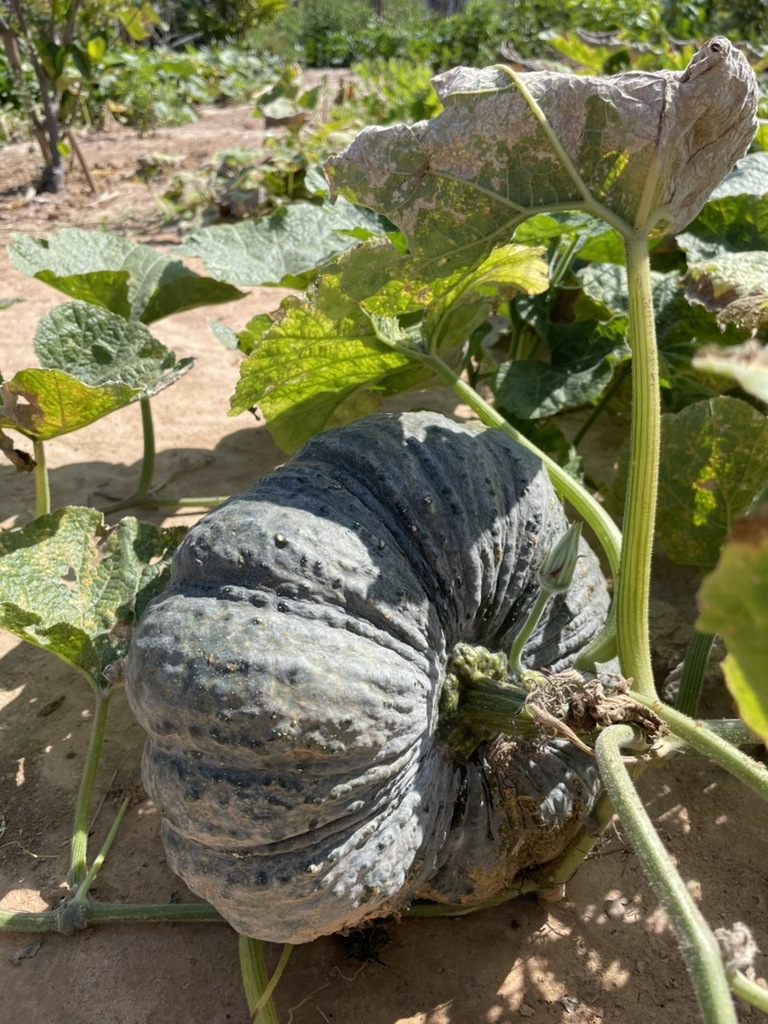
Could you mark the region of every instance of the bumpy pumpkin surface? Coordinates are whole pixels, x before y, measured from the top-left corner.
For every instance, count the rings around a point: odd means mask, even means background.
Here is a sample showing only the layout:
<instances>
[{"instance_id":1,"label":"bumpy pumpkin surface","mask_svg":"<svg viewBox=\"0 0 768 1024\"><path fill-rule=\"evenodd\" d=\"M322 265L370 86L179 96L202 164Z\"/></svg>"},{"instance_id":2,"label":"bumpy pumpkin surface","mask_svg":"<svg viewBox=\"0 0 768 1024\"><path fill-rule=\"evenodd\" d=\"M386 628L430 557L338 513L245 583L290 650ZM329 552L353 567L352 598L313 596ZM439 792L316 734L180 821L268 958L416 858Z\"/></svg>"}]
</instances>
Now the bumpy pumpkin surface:
<instances>
[{"instance_id":1,"label":"bumpy pumpkin surface","mask_svg":"<svg viewBox=\"0 0 768 1024\"><path fill-rule=\"evenodd\" d=\"M134 634L126 664L127 698L149 736L142 765L146 789L161 813L163 839L171 867L242 932L267 941L300 943L396 910L418 897L454 904L485 901L508 891L520 869L555 857L595 798L597 784L591 760L563 742L527 746L500 738L486 742L464 764L438 734L438 706L447 660L460 641L506 652L538 595L537 566L568 524L540 461L498 431L469 428L432 413L377 415L315 437L286 465L217 509L192 528L175 555L169 588L149 606ZM609 600L596 558L584 544L571 589L550 603L524 654L527 665L555 669L566 667L604 623Z\"/></svg>"}]
</instances>

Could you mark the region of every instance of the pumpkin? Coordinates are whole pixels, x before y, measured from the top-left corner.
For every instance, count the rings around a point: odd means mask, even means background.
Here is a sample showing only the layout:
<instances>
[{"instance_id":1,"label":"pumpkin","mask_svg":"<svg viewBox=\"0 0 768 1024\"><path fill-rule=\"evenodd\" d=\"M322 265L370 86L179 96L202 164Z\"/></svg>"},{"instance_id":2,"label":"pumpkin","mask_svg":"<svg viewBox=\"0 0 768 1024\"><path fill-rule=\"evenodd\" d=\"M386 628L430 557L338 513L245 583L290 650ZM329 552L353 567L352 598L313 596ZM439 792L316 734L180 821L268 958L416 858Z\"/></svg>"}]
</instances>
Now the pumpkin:
<instances>
[{"instance_id":1,"label":"pumpkin","mask_svg":"<svg viewBox=\"0 0 768 1024\"><path fill-rule=\"evenodd\" d=\"M440 695L453 651L475 647L506 652L538 596L537 568L568 523L540 461L501 432L460 425L434 413L378 414L316 436L287 464L210 513L191 529L175 553L169 586L147 609L132 638L126 662L126 694L148 736L143 761L144 786L162 815L162 837L171 867L240 932L270 942L303 942L395 912L416 898L463 906L494 900L511 890L520 871L556 857L599 792L593 760L564 741L529 743L488 735L469 756L459 757L440 733ZM595 556L584 543L569 591L552 599L524 651L525 665L558 670L569 665L606 619L609 597Z\"/></svg>"}]
</instances>

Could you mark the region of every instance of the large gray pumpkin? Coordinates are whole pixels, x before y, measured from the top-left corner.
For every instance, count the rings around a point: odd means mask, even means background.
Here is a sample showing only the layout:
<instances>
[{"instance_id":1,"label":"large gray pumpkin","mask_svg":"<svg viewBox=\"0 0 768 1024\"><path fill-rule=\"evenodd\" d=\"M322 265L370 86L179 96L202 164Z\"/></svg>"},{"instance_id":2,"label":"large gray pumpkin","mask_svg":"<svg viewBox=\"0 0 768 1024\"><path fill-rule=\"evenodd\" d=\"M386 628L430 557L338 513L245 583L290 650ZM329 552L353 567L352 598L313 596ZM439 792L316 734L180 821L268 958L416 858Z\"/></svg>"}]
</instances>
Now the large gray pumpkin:
<instances>
[{"instance_id":1,"label":"large gray pumpkin","mask_svg":"<svg viewBox=\"0 0 768 1024\"><path fill-rule=\"evenodd\" d=\"M448 657L460 641L506 651L538 595L537 566L568 524L540 461L498 431L469 428L432 413L375 416L317 436L283 467L205 517L189 533L175 554L169 587L147 610L134 634L126 665L128 699L148 735L143 764L144 785L161 813L163 840L171 866L196 893L213 903L238 931L272 942L303 942L396 910L418 897L450 904L478 903L508 893L521 869L555 858L595 799L597 784L592 761L566 743L527 745L489 739L464 763L438 734L438 705ZM604 623L609 598L595 557L585 544L571 588L551 603L524 653L527 665L557 669L567 666Z\"/></svg>"}]
</instances>

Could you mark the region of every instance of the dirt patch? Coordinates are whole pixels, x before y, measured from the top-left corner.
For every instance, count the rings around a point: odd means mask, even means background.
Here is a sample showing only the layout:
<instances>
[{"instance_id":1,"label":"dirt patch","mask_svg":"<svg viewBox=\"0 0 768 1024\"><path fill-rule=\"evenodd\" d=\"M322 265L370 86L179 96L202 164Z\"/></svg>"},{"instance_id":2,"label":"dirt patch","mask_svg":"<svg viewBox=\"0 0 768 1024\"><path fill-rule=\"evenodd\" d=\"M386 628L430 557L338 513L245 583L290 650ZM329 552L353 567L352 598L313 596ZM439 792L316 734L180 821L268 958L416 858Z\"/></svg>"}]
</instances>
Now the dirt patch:
<instances>
[{"instance_id":1,"label":"dirt patch","mask_svg":"<svg viewBox=\"0 0 768 1024\"><path fill-rule=\"evenodd\" d=\"M281 1020L295 1024L507 1024L520 1020L574 1024L645 1024L646 1020L683 1024L699 1020L692 992L667 922L624 840L614 830L570 884L566 901L545 907L526 899L463 919L391 921L374 960L361 964L336 937L296 949L276 999ZM239 977L236 936L225 926L121 926L101 926L69 938L9 933L0 936L1 1019L27 1024L157 1024L245 1022L247 1015ZM86 749L92 703L83 681L54 659L3 634L0 639L0 907L22 910L42 909L62 899L73 803ZM157 475L175 494L222 495L242 489L283 460L266 432L252 417L228 418L227 407L238 376L239 355L222 349L206 328L209 315L240 329L255 312L276 308L283 291L256 288L242 302L172 316L152 328L180 357L196 356L196 369L152 401L159 452ZM31 198L26 189L36 170L35 153L22 144L0 151L0 242L14 230L41 234L65 225L100 226L166 247L179 239L176 230L162 223L147 188L133 178L139 156L158 150L180 155L191 168L226 146L258 145L258 126L247 107L207 111L198 123L145 138L119 128L82 142L103 193L95 198L75 170L66 196ZM679 758L661 774L648 771L640 786L659 830L710 921L718 926L746 919L768 945L766 854L768 824L763 805L721 772L700 760ZM119 691L113 700L99 781L90 848L98 849L125 794L132 802L95 892L103 900L162 902L194 899L166 866L158 835L158 820L140 785L139 760L143 738ZM130 492L138 476L142 448L139 409L134 406L48 444L54 505L103 502ZM4 339L0 359L5 376L34 363L32 340L39 316L63 300L54 291L11 270L3 244L0 256L0 297L21 296L25 301L0 314ZM657 664L663 672L680 656L692 614L696 576L674 569L662 572L657 596ZM31 519L33 479L0 464L0 527L7 529ZM413 398L411 403L456 412L451 396L436 392ZM198 512L185 515L140 514L153 522L192 522ZM602 459L612 446L609 435L595 446ZM715 689L712 707L728 707ZM744 1022L760 1016L743 1007Z\"/></svg>"}]
</instances>

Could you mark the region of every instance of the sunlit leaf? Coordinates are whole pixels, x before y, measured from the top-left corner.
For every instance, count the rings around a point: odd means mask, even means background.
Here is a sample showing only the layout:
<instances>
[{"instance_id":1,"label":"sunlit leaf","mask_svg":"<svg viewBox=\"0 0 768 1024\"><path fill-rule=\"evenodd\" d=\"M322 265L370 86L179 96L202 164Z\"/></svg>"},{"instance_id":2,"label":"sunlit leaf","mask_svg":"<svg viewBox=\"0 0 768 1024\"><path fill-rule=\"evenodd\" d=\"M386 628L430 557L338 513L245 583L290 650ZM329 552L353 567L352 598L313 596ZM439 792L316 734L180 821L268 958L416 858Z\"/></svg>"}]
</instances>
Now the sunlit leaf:
<instances>
[{"instance_id":1,"label":"sunlit leaf","mask_svg":"<svg viewBox=\"0 0 768 1024\"><path fill-rule=\"evenodd\" d=\"M280 319L254 342L251 353L242 364L240 379L231 403L232 415L257 405L266 417L268 428L279 448L291 452L320 430L347 422L374 411L384 396L423 385L431 374L407 354L405 343L400 349L383 341L388 329L387 323L374 324L372 318L340 292L332 275L322 278L310 301L289 298L283 302ZM394 320L389 327L397 331Z\"/></svg>"},{"instance_id":2,"label":"sunlit leaf","mask_svg":"<svg viewBox=\"0 0 768 1024\"><path fill-rule=\"evenodd\" d=\"M502 301L507 301L517 294L538 294L545 291L548 285L548 265L542 257L544 249L517 245L509 245L497 248L478 266L469 270L447 291L430 305L425 321L424 333L430 348L434 350L465 342L473 332Z\"/></svg>"},{"instance_id":3,"label":"sunlit leaf","mask_svg":"<svg viewBox=\"0 0 768 1024\"><path fill-rule=\"evenodd\" d=\"M97 688L105 686L103 670L125 654L132 626L150 599L164 587L171 555L183 535L184 528L161 529L127 517L114 527L104 527L102 515L91 508L70 507L36 519L25 527L0 534L0 626L26 641L51 652L79 671Z\"/></svg>"},{"instance_id":4,"label":"sunlit leaf","mask_svg":"<svg viewBox=\"0 0 768 1024\"><path fill-rule=\"evenodd\" d=\"M177 250L181 254L201 259L207 271L219 279L237 285L286 285L290 287L306 287L316 268L355 244L356 240L347 233L360 226L382 234L383 228L379 218L346 202L334 206L295 202L273 215L253 221L216 225L191 233Z\"/></svg>"},{"instance_id":5,"label":"sunlit leaf","mask_svg":"<svg viewBox=\"0 0 768 1024\"><path fill-rule=\"evenodd\" d=\"M195 359L187 358L176 362L175 355L153 336L144 324L127 320L105 309L83 302L71 302L55 308L41 318L35 334L35 352L45 368L64 370L86 384L94 386L117 382L140 390L143 397L149 397L173 383L192 368Z\"/></svg>"},{"instance_id":6,"label":"sunlit leaf","mask_svg":"<svg viewBox=\"0 0 768 1024\"><path fill-rule=\"evenodd\" d=\"M716 567L704 580L698 596L700 614L696 625L699 630L721 634L729 653L723 665L727 685L737 704L740 716L753 732L768 743L768 515L762 512L741 521L724 547Z\"/></svg>"},{"instance_id":7,"label":"sunlit leaf","mask_svg":"<svg viewBox=\"0 0 768 1024\"><path fill-rule=\"evenodd\" d=\"M61 370L34 368L20 371L0 385L0 427L13 428L34 439L47 440L81 428L141 397L142 391L123 383L109 383L92 387Z\"/></svg>"},{"instance_id":8,"label":"sunlit leaf","mask_svg":"<svg viewBox=\"0 0 768 1024\"><path fill-rule=\"evenodd\" d=\"M147 245L137 244L117 234L67 227L47 238L39 239L21 235L14 238L9 248L10 260L18 271L42 280L73 298L101 306L124 318L149 323L178 312L200 306L232 301L243 294L230 284L202 276L186 268L180 260L171 258Z\"/></svg>"}]
</instances>

